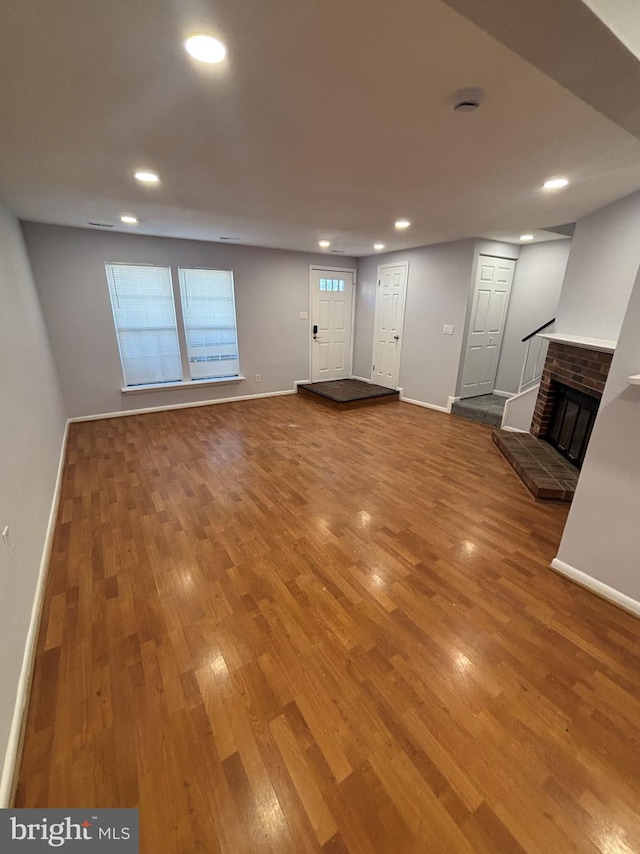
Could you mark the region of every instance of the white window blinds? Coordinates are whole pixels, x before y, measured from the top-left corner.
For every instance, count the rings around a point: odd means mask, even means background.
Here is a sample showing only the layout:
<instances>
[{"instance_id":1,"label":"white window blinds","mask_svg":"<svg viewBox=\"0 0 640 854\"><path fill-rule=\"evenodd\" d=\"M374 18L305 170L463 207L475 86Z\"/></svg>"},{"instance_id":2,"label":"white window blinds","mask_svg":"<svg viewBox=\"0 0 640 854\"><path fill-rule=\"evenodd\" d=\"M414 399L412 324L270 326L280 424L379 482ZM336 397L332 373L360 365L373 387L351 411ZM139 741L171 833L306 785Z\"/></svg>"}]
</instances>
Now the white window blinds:
<instances>
[{"instance_id":1,"label":"white window blinds","mask_svg":"<svg viewBox=\"0 0 640 854\"><path fill-rule=\"evenodd\" d=\"M190 372L192 380L211 378L237 376L239 372L239 361L235 309L233 275L232 271L218 270L179 268L181 297Z\"/></svg>"},{"instance_id":2,"label":"white window blinds","mask_svg":"<svg viewBox=\"0 0 640 854\"><path fill-rule=\"evenodd\" d=\"M166 267L125 264L106 264L106 271L126 386L178 381L182 380L182 368L170 269Z\"/></svg>"}]
</instances>

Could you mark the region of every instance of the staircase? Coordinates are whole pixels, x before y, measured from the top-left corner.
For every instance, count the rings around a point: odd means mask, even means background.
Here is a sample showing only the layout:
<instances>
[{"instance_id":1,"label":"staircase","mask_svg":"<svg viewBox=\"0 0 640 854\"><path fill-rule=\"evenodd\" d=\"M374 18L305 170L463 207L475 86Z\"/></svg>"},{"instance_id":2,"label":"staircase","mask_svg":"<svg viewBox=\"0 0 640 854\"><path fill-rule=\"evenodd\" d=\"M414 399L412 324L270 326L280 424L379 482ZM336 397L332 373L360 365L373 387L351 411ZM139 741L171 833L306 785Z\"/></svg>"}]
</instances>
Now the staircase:
<instances>
[{"instance_id":1,"label":"staircase","mask_svg":"<svg viewBox=\"0 0 640 854\"><path fill-rule=\"evenodd\" d=\"M541 326L521 340L527 344L518 391L514 397L508 398L494 394L483 395L454 401L451 408L451 414L479 423L512 431L528 432L530 427L545 359L549 343L538 334L555 322L554 318Z\"/></svg>"},{"instance_id":2,"label":"staircase","mask_svg":"<svg viewBox=\"0 0 640 854\"><path fill-rule=\"evenodd\" d=\"M506 401L501 422L498 426L505 430L521 432L529 432L531 425L539 388L541 383L539 381Z\"/></svg>"},{"instance_id":3,"label":"staircase","mask_svg":"<svg viewBox=\"0 0 640 854\"><path fill-rule=\"evenodd\" d=\"M522 343L527 343L518 391L516 395L508 400L504 408L503 417L500 426L508 431L529 432L534 411L544 364L548 348L548 341L538 335L556 321L554 317L522 339Z\"/></svg>"}]
</instances>

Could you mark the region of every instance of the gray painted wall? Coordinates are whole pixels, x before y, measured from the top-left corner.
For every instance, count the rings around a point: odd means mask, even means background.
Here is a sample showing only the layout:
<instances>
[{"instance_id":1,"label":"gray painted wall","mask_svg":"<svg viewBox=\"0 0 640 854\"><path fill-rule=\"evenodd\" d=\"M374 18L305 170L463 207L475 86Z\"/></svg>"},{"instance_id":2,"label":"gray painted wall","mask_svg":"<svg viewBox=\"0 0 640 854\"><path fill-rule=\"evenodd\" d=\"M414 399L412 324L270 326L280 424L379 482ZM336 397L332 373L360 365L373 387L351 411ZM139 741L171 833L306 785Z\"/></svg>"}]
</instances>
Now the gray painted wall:
<instances>
[{"instance_id":1,"label":"gray painted wall","mask_svg":"<svg viewBox=\"0 0 640 854\"><path fill-rule=\"evenodd\" d=\"M522 338L555 316L572 243L568 239L523 246L516 266L496 380L496 390L517 393L527 344L522 344Z\"/></svg>"},{"instance_id":2,"label":"gray painted wall","mask_svg":"<svg viewBox=\"0 0 640 854\"><path fill-rule=\"evenodd\" d=\"M573 237L571 250L557 313L556 332L614 340L618 337L640 261L640 191L597 211L579 220Z\"/></svg>"},{"instance_id":3,"label":"gray painted wall","mask_svg":"<svg viewBox=\"0 0 640 854\"><path fill-rule=\"evenodd\" d=\"M18 222L4 206L0 203L0 400L0 468L2 472L2 487L0 491L0 532L8 523L14 545L13 556L0 544L0 643L2 666L0 673L0 760L5 756L38 576L52 502L65 424L62 399L39 303ZM10 782L5 777L3 786Z\"/></svg>"},{"instance_id":4,"label":"gray painted wall","mask_svg":"<svg viewBox=\"0 0 640 854\"><path fill-rule=\"evenodd\" d=\"M409 262L407 293L399 382L405 397L441 407L447 406L449 396L454 396L469 289L469 280L475 244L475 240L465 240L363 258L359 260L356 312L356 329L354 363L354 374L367 378L371 377L374 322L378 264ZM442 335L443 324L455 325L454 335Z\"/></svg>"},{"instance_id":5,"label":"gray painted wall","mask_svg":"<svg viewBox=\"0 0 640 854\"><path fill-rule=\"evenodd\" d=\"M350 258L116 233L25 223L23 230L51 341L65 402L70 417L113 412L293 389L294 381L309 379L309 320L299 320L299 312L309 311L309 265L356 267L356 262ZM234 269L241 370L248 379L231 385L189 387L122 396L123 379L104 269L106 261ZM255 373L261 374L261 383L255 383Z\"/></svg>"},{"instance_id":6,"label":"gray painted wall","mask_svg":"<svg viewBox=\"0 0 640 854\"><path fill-rule=\"evenodd\" d=\"M638 519L640 515L640 386L627 385L627 376L640 373L640 276L637 276L631 296L580 478L559 549L558 558L567 564L640 602L640 545L638 539Z\"/></svg>"}]
</instances>

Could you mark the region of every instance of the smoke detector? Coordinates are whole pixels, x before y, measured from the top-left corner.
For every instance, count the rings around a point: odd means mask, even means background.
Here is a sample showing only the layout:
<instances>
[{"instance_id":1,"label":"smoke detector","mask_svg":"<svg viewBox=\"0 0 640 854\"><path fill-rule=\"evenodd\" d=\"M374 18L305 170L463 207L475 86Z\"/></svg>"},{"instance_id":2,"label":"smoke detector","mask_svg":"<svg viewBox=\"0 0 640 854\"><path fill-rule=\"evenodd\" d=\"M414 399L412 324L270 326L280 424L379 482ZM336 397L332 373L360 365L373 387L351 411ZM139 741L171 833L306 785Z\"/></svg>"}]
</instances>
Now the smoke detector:
<instances>
[{"instance_id":1,"label":"smoke detector","mask_svg":"<svg viewBox=\"0 0 640 854\"><path fill-rule=\"evenodd\" d=\"M477 111L480 107L484 97L484 91L480 88L467 88L456 92L452 98L452 108L455 113L471 113Z\"/></svg>"}]
</instances>

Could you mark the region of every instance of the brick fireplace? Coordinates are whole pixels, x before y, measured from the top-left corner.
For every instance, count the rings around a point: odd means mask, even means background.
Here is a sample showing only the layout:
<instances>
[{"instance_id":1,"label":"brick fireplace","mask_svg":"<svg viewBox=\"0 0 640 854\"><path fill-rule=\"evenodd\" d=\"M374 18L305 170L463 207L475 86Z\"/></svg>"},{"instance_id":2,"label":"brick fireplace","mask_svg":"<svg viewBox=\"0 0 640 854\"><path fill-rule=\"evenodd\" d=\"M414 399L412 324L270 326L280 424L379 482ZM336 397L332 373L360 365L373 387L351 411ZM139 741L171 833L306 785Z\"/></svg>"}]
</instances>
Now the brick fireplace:
<instances>
[{"instance_id":1,"label":"brick fireplace","mask_svg":"<svg viewBox=\"0 0 640 854\"><path fill-rule=\"evenodd\" d=\"M561 384L582 393L587 394L599 401L602 395L612 359L612 353L570 345L562 342L552 341L548 350L531 426L531 433L537 437L542 438L548 435L554 406L557 384Z\"/></svg>"},{"instance_id":2,"label":"brick fireplace","mask_svg":"<svg viewBox=\"0 0 640 854\"><path fill-rule=\"evenodd\" d=\"M551 340L546 358L531 426L529 433L494 430L492 436L493 440L535 498L571 501L578 481L579 471L589 439L612 359L612 353L607 346L616 342L602 342L607 348L597 349L587 338L581 346L557 340Z\"/></svg>"}]
</instances>

